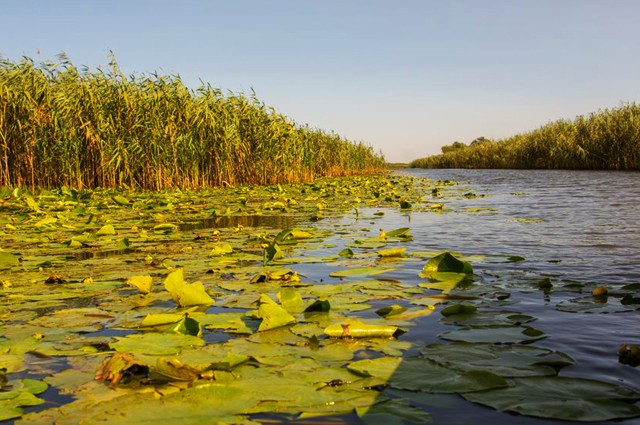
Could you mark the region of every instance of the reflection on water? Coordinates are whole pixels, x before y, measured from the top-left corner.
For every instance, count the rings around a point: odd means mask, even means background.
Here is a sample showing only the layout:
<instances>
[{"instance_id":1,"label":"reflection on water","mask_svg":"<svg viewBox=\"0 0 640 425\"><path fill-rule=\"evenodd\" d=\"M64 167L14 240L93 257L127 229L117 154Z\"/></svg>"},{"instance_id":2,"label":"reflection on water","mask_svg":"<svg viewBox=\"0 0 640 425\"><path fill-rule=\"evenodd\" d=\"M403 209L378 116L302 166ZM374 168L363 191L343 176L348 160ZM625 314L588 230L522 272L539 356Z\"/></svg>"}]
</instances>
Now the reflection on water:
<instances>
[{"instance_id":1,"label":"reflection on water","mask_svg":"<svg viewBox=\"0 0 640 425\"><path fill-rule=\"evenodd\" d=\"M195 222L183 223L179 225L179 230L184 231L189 231L213 228L234 228L239 226L246 227L256 227L279 228L284 229L292 227L294 223L293 217L282 214L280 215L255 215L235 216L231 215L219 216L203 219Z\"/></svg>"}]
</instances>

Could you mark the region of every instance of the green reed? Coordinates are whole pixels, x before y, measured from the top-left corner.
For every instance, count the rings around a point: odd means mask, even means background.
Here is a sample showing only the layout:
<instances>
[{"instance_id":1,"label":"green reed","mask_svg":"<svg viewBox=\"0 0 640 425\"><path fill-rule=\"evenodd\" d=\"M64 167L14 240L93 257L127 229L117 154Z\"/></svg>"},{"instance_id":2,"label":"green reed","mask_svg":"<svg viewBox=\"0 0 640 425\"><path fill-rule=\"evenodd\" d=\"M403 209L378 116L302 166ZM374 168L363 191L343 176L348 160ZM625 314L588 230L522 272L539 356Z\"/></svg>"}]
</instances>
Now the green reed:
<instances>
[{"instance_id":1,"label":"green reed","mask_svg":"<svg viewBox=\"0 0 640 425\"><path fill-rule=\"evenodd\" d=\"M415 160L409 166L417 168L507 168L530 169L589 169L640 170L640 104L622 104L619 108L607 109L592 113L587 116L579 116L574 120L558 120L533 131L496 141L487 140L457 149L447 149L446 153Z\"/></svg>"},{"instance_id":2,"label":"green reed","mask_svg":"<svg viewBox=\"0 0 640 425\"><path fill-rule=\"evenodd\" d=\"M0 186L53 187L57 186L90 187L124 186L151 189L232 185L241 183L266 184L309 180L322 175L330 176L374 172L385 168L384 157L362 142L354 143L333 133L298 125L258 100L255 95L226 93L205 83L194 90L184 85L179 76L151 74L124 76L112 56L108 68L93 70L76 68L62 53L55 61L36 62L29 58L16 62L0 58Z\"/></svg>"}]
</instances>

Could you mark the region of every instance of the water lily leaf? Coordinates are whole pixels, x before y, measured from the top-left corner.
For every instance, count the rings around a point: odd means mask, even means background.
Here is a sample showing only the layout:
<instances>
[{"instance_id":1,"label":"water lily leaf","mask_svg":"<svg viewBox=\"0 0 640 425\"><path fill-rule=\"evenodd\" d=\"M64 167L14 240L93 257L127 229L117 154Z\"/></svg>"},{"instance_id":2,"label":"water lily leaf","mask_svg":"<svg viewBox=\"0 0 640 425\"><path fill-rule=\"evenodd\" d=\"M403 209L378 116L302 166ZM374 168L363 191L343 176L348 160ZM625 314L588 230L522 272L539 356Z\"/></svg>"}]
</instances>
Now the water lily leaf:
<instances>
[{"instance_id":1,"label":"water lily leaf","mask_svg":"<svg viewBox=\"0 0 640 425\"><path fill-rule=\"evenodd\" d=\"M168 327L165 331L166 332L178 333L179 334L197 336L201 336L202 330L200 323L196 320L192 318L187 315L183 315L183 317L177 322Z\"/></svg>"},{"instance_id":2,"label":"water lily leaf","mask_svg":"<svg viewBox=\"0 0 640 425\"><path fill-rule=\"evenodd\" d=\"M462 303L457 303L446 307L439 312L446 317L456 315L466 315L475 313L477 309L477 305Z\"/></svg>"},{"instance_id":3,"label":"water lily leaf","mask_svg":"<svg viewBox=\"0 0 640 425\"><path fill-rule=\"evenodd\" d=\"M214 244L209 254L211 256L217 257L218 256L222 256L233 253L233 248L230 243L223 242L219 242Z\"/></svg>"},{"instance_id":4,"label":"water lily leaf","mask_svg":"<svg viewBox=\"0 0 640 425\"><path fill-rule=\"evenodd\" d=\"M278 292L277 297L283 308L290 313L294 314L302 312L304 309L304 302L302 297L296 289L292 287L284 287Z\"/></svg>"},{"instance_id":5,"label":"water lily leaf","mask_svg":"<svg viewBox=\"0 0 640 425\"><path fill-rule=\"evenodd\" d=\"M183 269L177 269L169 274L164 281L164 286L171 295L173 299L178 305L182 307L198 305L210 305L214 303L214 301L207 293L204 288L204 285L200 282L188 283L184 280L183 273Z\"/></svg>"},{"instance_id":6,"label":"water lily leaf","mask_svg":"<svg viewBox=\"0 0 640 425\"><path fill-rule=\"evenodd\" d=\"M377 424L396 425L402 425L408 422L420 424L431 422L432 418L430 414L422 409L411 406L406 400L396 399L388 399L369 406L357 407L356 412L359 418L366 424L377 425Z\"/></svg>"},{"instance_id":7,"label":"water lily leaf","mask_svg":"<svg viewBox=\"0 0 640 425\"><path fill-rule=\"evenodd\" d=\"M194 347L199 347L205 345L205 341L195 336L169 333L163 333L151 332L149 333L128 335L124 337L115 337L116 341L109 344L112 349L121 352L136 354L159 355L174 355L180 352L181 348Z\"/></svg>"},{"instance_id":8,"label":"water lily leaf","mask_svg":"<svg viewBox=\"0 0 640 425\"><path fill-rule=\"evenodd\" d=\"M305 313L320 312L329 312L331 309L331 305L329 301L327 300L314 300L312 303L307 306L304 310Z\"/></svg>"},{"instance_id":9,"label":"water lily leaf","mask_svg":"<svg viewBox=\"0 0 640 425\"><path fill-rule=\"evenodd\" d=\"M19 264L19 258L16 256L8 252L4 251L0 251L0 269L6 269Z\"/></svg>"},{"instance_id":10,"label":"water lily leaf","mask_svg":"<svg viewBox=\"0 0 640 425\"><path fill-rule=\"evenodd\" d=\"M150 372L154 375L173 381L191 381L197 379L202 371L187 364L182 363L181 361L174 357L168 358L162 357L157 359L156 363Z\"/></svg>"},{"instance_id":11,"label":"water lily leaf","mask_svg":"<svg viewBox=\"0 0 640 425\"><path fill-rule=\"evenodd\" d=\"M102 226L96 233L96 236L108 236L115 235L116 231L113 225L109 224Z\"/></svg>"},{"instance_id":12,"label":"water lily leaf","mask_svg":"<svg viewBox=\"0 0 640 425\"><path fill-rule=\"evenodd\" d=\"M153 279L150 275L139 275L130 277L125 280L125 284L136 287L141 293L146 294L150 293Z\"/></svg>"},{"instance_id":13,"label":"water lily leaf","mask_svg":"<svg viewBox=\"0 0 640 425\"><path fill-rule=\"evenodd\" d=\"M257 330L260 321L248 317L245 312L231 312L229 313L225 313L209 314L199 317L200 323L207 329L222 329L231 333L250 334Z\"/></svg>"},{"instance_id":14,"label":"water lily leaf","mask_svg":"<svg viewBox=\"0 0 640 425\"><path fill-rule=\"evenodd\" d=\"M490 390L476 393L462 394L470 401L486 405L498 410L551 419L591 422L640 417L640 407L632 404L640 399L640 393L614 384L585 379L560 377L530 377L526 378L515 378L512 385L506 388Z\"/></svg>"},{"instance_id":15,"label":"water lily leaf","mask_svg":"<svg viewBox=\"0 0 640 425\"><path fill-rule=\"evenodd\" d=\"M53 217L47 217L35 223L34 226L39 229L48 228L53 227L53 223L54 225L58 220L57 218Z\"/></svg>"},{"instance_id":16,"label":"water lily leaf","mask_svg":"<svg viewBox=\"0 0 640 425\"><path fill-rule=\"evenodd\" d=\"M508 385L505 379L493 373L482 371L466 371L462 372L443 367L430 360L416 357L405 358L381 357L382 358L361 360L350 363L347 368L356 373L367 376L375 376L387 380L390 386L397 389L443 393L469 392L504 387Z\"/></svg>"},{"instance_id":17,"label":"water lily leaf","mask_svg":"<svg viewBox=\"0 0 640 425\"><path fill-rule=\"evenodd\" d=\"M324 331L325 334L331 337L350 338L363 338L386 337L391 337L398 332L398 326L370 324L357 321L351 321L353 322L338 324L333 324L326 327Z\"/></svg>"},{"instance_id":18,"label":"water lily leaf","mask_svg":"<svg viewBox=\"0 0 640 425\"><path fill-rule=\"evenodd\" d=\"M112 198L115 203L119 205L129 205L130 203L129 199L128 199L121 195L113 195Z\"/></svg>"},{"instance_id":19,"label":"water lily leaf","mask_svg":"<svg viewBox=\"0 0 640 425\"><path fill-rule=\"evenodd\" d=\"M268 245L264 252L264 265L265 265L272 261L284 258L284 254L277 243L274 242Z\"/></svg>"},{"instance_id":20,"label":"water lily leaf","mask_svg":"<svg viewBox=\"0 0 640 425\"><path fill-rule=\"evenodd\" d=\"M471 314L460 314L444 317L440 321L444 324L469 327L494 326L504 325L508 326L525 324L537 319L535 317L507 310L500 310L498 311L476 311Z\"/></svg>"},{"instance_id":21,"label":"water lily leaf","mask_svg":"<svg viewBox=\"0 0 640 425\"><path fill-rule=\"evenodd\" d=\"M167 325L175 323L181 320L184 316L184 314L178 313L159 313L157 314L147 314L142 321L141 326L144 327L153 327L163 325Z\"/></svg>"},{"instance_id":22,"label":"water lily leaf","mask_svg":"<svg viewBox=\"0 0 640 425\"><path fill-rule=\"evenodd\" d=\"M377 309L375 313L382 317L389 317L397 315L401 313L403 313L408 310L407 309L406 307L399 305L395 304L393 305L387 306Z\"/></svg>"},{"instance_id":23,"label":"water lily leaf","mask_svg":"<svg viewBox=\"0 0 640 425\"><path fill-rule=\"evenodd\" d=\"M257 331L264 331L284 326L295 323L296 319L281 306L274 301L266 294L261 294L258 304L258 315L262 320L262 321Z\"/></svg>"},{"instance_id":24,"label":"water lily leaf","mask_svg":"<svg viewBox=\"0 0 640 425\"><path fill-rule=\"evenodd\" d=\"M448 272L469 274L473 274L473 268L471 264L467 262L459 260L459 259L449 252L444 252L430 259L426 264L420 273L420 277L430 278L433 273L440 272Z\"/></svg>"},{"instance_id":25,"label":"water lily leaf","mask_svg":"<svg viewBox=\"0 0 640 425\"><path fill-rule=\"evenodd\" d=\"M386 232L387 239L388 238L395 238L407 235L411 228L405 227L404 228L400 228L396 229Z\"/></svg>"},{"instance_id":26,"label":"water lily leaf","mask_svg":"<svg viewBox=\"0 0 640 425\"><path fill-rule=\"evenodd\" d=\"M601 297L595 296L587 296L561 301L555 307L560 311L576 313L611 313L629 311L637 310L640 306L632 304L624 304L617 297L607 296Z\"/></svg>"},{"instance_id":27,"label":"water lily leaf","mask_svg":"<svg viewBox=\"0 0 640 425\"><path fill-rule=\"evenodd\" d=\"M21 371L25 368L24 364L24 360L22 355L10 354L0 354L0 374L3 369L5 373L13 373Z\"/></svg>"},{"instance_id":28,"label":"water lily leaf","mask_svg":"<svg viewBox=\"0 0 640 425\"><path fill-rule=\"evenodd\" d=\"M367 276L371 276L389 272L395 270L395 268L373 267L359 267L347 269L331 272L329 275L332 277L346 277Z\"/></svg>"},{"instance_id":29,"label":"water lily leaf","mask_svg":"<svg viewBox=\"0 0 640 425\"><path fill-rule=\"evenodd\" d=\"M27 391L15 391L16 396L5 400L0 400L0 421L21 417L23 413L21 407L34 406L44 403L44 400Z\"/></svg>"},{"instance_id":30,"label":"water lily leaf","mask_svg":"<svg viewBox=\"0 0 640 425\"><path fill-rule=\"evenodd\" d=\"M501 343L508 344L528 342L534 341L546 337L545 333L535 328L523 326L489 326L491 327L472 328L468 328L446 331L438 335L441 338L456 341L472 342Z\"/></svg>"},{"instance_id":31,"label":"water lily leaf","mask_svg":"<svg viewBox=\"0 0 640 425\"><path fill-rule=\"evenodd\" d=\"M421 350L421 355L443 366L455 369L468 371L473 370L485 370L504 377L542 376L555 376L560 368L575 364L574 360L569 356L563 353L548 349L529 345L501 345L478 343L455 342L450 344L430 344Z\"/></svg>"},{"instance_id":32,"label":"water lily leaf","mask_svg":"<svg viewBox=\"0 0 640 425\"><path fill-rule=\"evenodd\" d=\"M341 257L347 258L351 258L354 256L354 252L350 248L346 248L342 250L337 254Z\"/></svg>"},{"instance_id":33,"label":"water lily leaf","mask_svg":"<svg viewBox=\"0 0 640 425\"><path fill-rule=\"evenodd\" d=\"M170 223L162 223L153 227L153 231L155 232L162 233L170 233L176 231L178 228L178 226L174 224Z\"/></svg>"},{"instance_id":34,"label":"water lily leaf","mask_svg":"<svg viewBox=\"0 0 640 425\"><path fill-rule=\"evenodd\" d=\"M390 248L388 249L384 249L377 252L380 257L402 257L406 251L406 248Z\"/></svg>"}]
</instances>

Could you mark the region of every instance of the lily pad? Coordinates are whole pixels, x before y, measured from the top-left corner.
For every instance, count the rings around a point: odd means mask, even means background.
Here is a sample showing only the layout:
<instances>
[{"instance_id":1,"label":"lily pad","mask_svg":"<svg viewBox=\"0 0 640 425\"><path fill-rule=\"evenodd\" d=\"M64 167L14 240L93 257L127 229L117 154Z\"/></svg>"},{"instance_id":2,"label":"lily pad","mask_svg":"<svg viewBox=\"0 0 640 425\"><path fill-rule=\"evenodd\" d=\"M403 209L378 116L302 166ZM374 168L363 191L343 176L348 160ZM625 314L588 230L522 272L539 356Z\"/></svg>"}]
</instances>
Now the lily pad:
<instances>
[{"instance_id":1,"label":"lily pad","mask_svg":"<svg viewBox=\"0 0 640 425\"><path fill-rule=\"evenodd\" d=\"M575 364L574 360L568 355L553 350L527 345L498 345L492 344L455 342L450 344L430 344L421 350L421 355L443 366L461 370L482 370L489 371L504 377L541 376L555 376L559 368Z\"/></svg>"},{"instance_id":2,"label":"lily pad","mask_svg":"<svg viewBox=\"0 0 640 425\"><path fill-rule=\"evenodd\" d=\"M441 338L449 340L479 343L485 342L486 343L513 344L526 342L530 342L546 337L545 333L535 328L524 326L487 326L489 327L468 328L446 331L438 335Z\"/></svg>"},{"instance_id":3,"label":"lily pad","mask_svg":"<svg viewBox=\"0 0 640 425\"><path fill-rule=\"evenodd\" d=\"M484 371L459 371L443 367L428 359L414 357L402 359L386 357L363 360L350 363L347 367L353 372L368 376L375 376L388 380L389 385L394 388L415 391L421 391L437 393L452 393L480 391L495 388L503 388L508 386L507 380L493 373Z\"/></svg>"},{"instance_id":4,"label":"lily pad","mask_svg":"<svg viewBox=\"0 0 640 425\"><path fill-rule=\"evenodd\" d=\"M200 282L188 283L184 280L183 273L183 269L177 269L169 274L164 281L164 286L178 305L184 307L198 305L210 305L214 303L214 301L207 293L204 288L204 285Z\"/></svg>"},{"instance_id":5,"label":"lily pad","mask_svg":"<svg viewBox=\"0 0 640 425\"><path fill-rule=\"evenodd\" d=\"M531 377L527 378L515 378L512 385L506 388L496 389L475 393L462 394L470 401L486 405L498 410L551 419L591 422L640 417L640 407L633 404L640 399L640 393L614 384L586 379L558 377Z\"/></svg>"}]
</instances>

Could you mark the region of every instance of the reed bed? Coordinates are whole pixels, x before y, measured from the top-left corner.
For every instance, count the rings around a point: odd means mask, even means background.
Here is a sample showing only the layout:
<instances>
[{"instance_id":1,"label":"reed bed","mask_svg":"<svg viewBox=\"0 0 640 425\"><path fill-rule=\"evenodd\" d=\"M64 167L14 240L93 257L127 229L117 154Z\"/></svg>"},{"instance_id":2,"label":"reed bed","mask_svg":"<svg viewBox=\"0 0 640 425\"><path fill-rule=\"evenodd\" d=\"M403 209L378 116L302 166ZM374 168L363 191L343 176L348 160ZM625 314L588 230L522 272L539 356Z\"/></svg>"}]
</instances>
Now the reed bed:
<instances>
[{"instance_id":1,"label":"reed bed","mask_svg":"<svg viewBox=\"0 0 640 425\"><path fill-rule=\"evenodd\" d=\"M442 154L415 160L409 166L416 168L503 168L526 169L597 169L620 170L640 170L640 106L634 103L621 105L617 108L607 109L592 113L587 116L579 116L574 120L558 120L533 131L497 141L492 141L485 139L478 143L460 146L456 144L445 147Z\"/></svg>"},{"instance_id":2,"label":"reed bed","mask_svg":"<svg viewBox=\"0 0 640 425\"><path fill-rule=\"evenodd\" d=\"M36 62L28 57L17 63L0 57L0 186L95 188L122 186L145 189L161 189L171 187L207 187L225 185L306 181L319 176L334 176L374 172L385 168L384 157L362 142L351 142L334 133L299 125L259 101L254 94L248 95L223 92L206 83L194 90L184 85L178 75L149 74L124 76L112 55L107 69L76 68L62 53L54 60Z\"/></svg>"}]
</instances>

